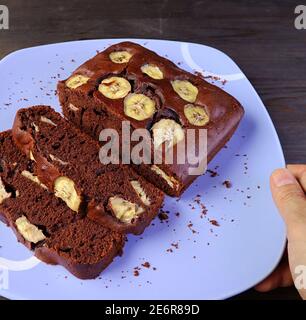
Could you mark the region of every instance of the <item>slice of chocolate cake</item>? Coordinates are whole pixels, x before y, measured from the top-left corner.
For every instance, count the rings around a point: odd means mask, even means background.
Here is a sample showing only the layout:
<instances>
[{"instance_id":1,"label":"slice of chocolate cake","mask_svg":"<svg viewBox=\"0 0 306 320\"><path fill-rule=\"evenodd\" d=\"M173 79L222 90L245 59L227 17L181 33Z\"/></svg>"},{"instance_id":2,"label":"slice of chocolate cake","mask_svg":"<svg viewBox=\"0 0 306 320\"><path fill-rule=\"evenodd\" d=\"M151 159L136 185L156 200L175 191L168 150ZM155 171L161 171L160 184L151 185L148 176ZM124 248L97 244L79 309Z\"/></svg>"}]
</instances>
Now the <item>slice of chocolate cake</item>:
<instances>
[{"instance_id":1,"label":"slice of chocolate cake","mask_svg":"<svg viewBox=\"0 0 306 320\"><path fill-rule=\"evenodd\" d=\"M101 129L114 128L121 135L122 121L129 121L131 126L131 133L138 129L149 129L151 136L152 153L161 148L167 149L162 154L162 161L157 161L152 156L150 163L139 164L135 162L135 167L141 175L170 195L178 196L205 170L205 166L222 148L234 133L244 113L243 108L237 100L220 88L205 81L201 75L192 74L181 69L172 62L137 44L130 42L123 42L111 46L83 64L67 79L58 83L58 90L59 98L65 117L82 130L98 140ZM167 154L169 150L173 150L173 154L181 154L176 158L167 162ZM188 142L188 135L193 130L196 139ZM199 138L205 129L207 142ZM178 151L182 146L186 147L184 151ZM193 161L195 155L199 157ZM197 170L198 163L201 169ZM122 157L126 153L122 151Z\"/></svg>"},{"instance_id":2,"label":"slice of chocolate cake","mask_svg":"<svg viewBox=\"0 0 306 320\"><path fill-rule=\"evenodd\" d=\"M108 266L117 255L122 253L125 237L120 233L115 232L95 223L86 217L83 218L72 210L59 198L50 193L34 173L32 160L26 158L14 145L10 131L0 133L0 159L1 163L0 178L0 212L4 220L14 231L19 241L34 251L38 258L48 263L62 265L77 277L84 279L95 278Z\"/></svg>"},{"instance_id":3,"label":"slice of chocolate cake","mask_svg":"<svg viewBox=\"0 0 306 320\"><path fill-rule=\"evenodd\" d=\"M62 265L77 277L83 279L92 279L97 277L113 260L118 254L122 255L122 249L124 245L125 241L123 234L116 232L112 232L108 229L100 225L85 217L84 219L78 220L55 233L45 240L44 244L36 248L35 255L41 260L49 264L58 264Z\"/></svg>"},{"instance_id":4,"label":"slice of chocolate cake","mask_svg":"<svg viewBox=\"0 0 306 320\"><path fill-rule=\"evenodd\" d=\"M18 110L13 127L13 137L16 144L19 148L28 158L33 160L35 173L41 182L46 188L64 201L70 209L82 215L88 213L88 217L116 231L128 233L141 234L157 214L162 204L163 198L163 193L145 180L127 166L111 164L102 164L99 157L100 147L98 143L87 135L81 132L74 126L49 107L43 106L38 106L30 108Z\"/></svg>"}]
</instances>

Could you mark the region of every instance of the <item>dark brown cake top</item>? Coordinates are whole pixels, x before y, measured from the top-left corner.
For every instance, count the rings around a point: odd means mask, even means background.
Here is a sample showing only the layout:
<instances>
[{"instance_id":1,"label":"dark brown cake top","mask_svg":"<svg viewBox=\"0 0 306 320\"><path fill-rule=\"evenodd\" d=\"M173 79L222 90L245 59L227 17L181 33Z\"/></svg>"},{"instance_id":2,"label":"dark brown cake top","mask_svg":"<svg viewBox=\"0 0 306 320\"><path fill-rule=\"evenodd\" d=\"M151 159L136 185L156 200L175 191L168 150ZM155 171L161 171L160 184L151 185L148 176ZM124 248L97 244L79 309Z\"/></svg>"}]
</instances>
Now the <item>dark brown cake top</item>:
<instances>
[{"instance_id":1,"label":"dark brown cake top","mask_svg":"<svg viewBox=\"0 0 306 320\"><path fill-rule=\"evenodd\" d=\"M146 127L156 119L165 118L172 119L178 123L184 128L215 127L219 123L236 123L238 118L242 116L243 110L238 101L222 90L204 80L201 76L192 74L177 67L174 63L139 45L131 42L122 42L108 48L80 66L66 82L66 86L74 90L80 90L95 97L98 101L107 105L119 118L130 120L135 128L140 127Z\"/></svg>"}]
</instances>

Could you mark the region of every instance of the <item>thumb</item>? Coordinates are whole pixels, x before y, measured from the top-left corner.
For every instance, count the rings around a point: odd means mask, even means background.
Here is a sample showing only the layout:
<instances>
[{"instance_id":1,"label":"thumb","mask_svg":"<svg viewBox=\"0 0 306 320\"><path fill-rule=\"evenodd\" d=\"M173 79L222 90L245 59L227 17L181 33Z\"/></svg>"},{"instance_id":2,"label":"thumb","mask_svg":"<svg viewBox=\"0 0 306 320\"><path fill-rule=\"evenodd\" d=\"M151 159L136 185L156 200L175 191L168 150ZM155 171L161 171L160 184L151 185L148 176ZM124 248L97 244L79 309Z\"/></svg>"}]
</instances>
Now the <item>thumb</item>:
<instances>
[{"instance_id":1,"label":"thumb","mask_svg":"<svg viewBox=\"0 0 306 320\"><path fill-rule=\"evenodd\" d=\"M289 264L293 279L296 287L303 298L306 299L306 250L305 252L306 244L306 207L305 186L303 181L301 180L302 185L301 186L292 173L287 169L279 169L274 172L271 177L271 188L273 197L277 206L287 225L288 249Z\"/></svg>"},{"instance_id":2,"label":"thumb","mask_svg":"<svg viewBox=\"0 0 306 320\"><path fill-rule=\"evenodd\" d=\"M279 169L274 171L272 175L270 180L272 195L281 215L286 223L287 227L288 240L301 241L306 241L306 199L304 191L292 173L287 169Z\"/></svg>"}]
</instances>

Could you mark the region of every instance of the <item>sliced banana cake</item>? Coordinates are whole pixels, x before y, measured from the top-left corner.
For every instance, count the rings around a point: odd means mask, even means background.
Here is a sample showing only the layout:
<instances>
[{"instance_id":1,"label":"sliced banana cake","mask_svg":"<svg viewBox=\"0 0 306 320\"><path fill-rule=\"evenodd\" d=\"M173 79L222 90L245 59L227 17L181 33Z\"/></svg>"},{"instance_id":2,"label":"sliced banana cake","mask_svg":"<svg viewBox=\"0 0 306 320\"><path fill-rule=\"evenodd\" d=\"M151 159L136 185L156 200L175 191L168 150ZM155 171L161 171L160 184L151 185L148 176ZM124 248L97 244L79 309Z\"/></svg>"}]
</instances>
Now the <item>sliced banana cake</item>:
<instances>
[{"instance_id":1,"label":"sliced banana cake","mask_svg":"<svg viewBox=\"0 0 306 320\"><path fill-rule=\"evenodd\" d=\"M125 240L125 236L102 226L68 208L65 202L48 191L46 186L39 180L34 171L34 161L26 158L13 144L11 131L0 133L0 216L14 231L19 241L34 251L35 255L41 260L51 264L60 264L77 277L83 279L89 279L97 277L113 260L117 255L121 255Z\"/></svg>"},{"instance_id":2,"label":"sliced banana cake","mask_svg":"<svg viewBox=\"0 0 306 320\"><path fill-rule=\"evenodd\" d=\"M159 164L152 158L149 163L134 163L138 172L169 195L178 196L189 186L200 173L194 170L195 164L187 159L199 154L207 145L207 151L199 156L198 163L207 163L219 152L235 131L244 113L243 109L238 101L220 88L205 81L201 75L195 75L183 70L170 61L139 45L131 42L123 42L111 46L82 65L68 79L58 82L58 92L64 115L73 123L96 139L98 139L102 129L111 128L115 129L121 135L122 121L129 121L133 130L141 128L148 129L151 135L152 152L162 147L162 160ZM167 151L173 147L173 153L178 155L177 148L185 142L185 160L181 161L174 157L173 162L166 160ZM206 129L207 137L207 144L195 139L193 143L186 140L186 133L188 129L193 129L195 136L199 138L201 129ZM188 149L187 143L195 147ZM126 156L123 151L121 156Z\"/></svg>"},{"instance_id":3,"label":"sliced banana cake","mask_svg":"<svg viewBox=\"0 0 306 320\"><path fill-rule=\"evenodd\" d=\"M51 108L46 106L37 106L19 110L16 116L13 127L13 139L18 148L25 154L27 158L32 160L35 174L40 182L44 186L57 197L63 200L70 209L82 216L86 215L91 219L113 230L128 233L141 234L159 212L164 197L161 191L136 173L131 167L118 164L102 164L99 157L100 147L98 142L79 130Z\"/></svg>"}]
</instances>

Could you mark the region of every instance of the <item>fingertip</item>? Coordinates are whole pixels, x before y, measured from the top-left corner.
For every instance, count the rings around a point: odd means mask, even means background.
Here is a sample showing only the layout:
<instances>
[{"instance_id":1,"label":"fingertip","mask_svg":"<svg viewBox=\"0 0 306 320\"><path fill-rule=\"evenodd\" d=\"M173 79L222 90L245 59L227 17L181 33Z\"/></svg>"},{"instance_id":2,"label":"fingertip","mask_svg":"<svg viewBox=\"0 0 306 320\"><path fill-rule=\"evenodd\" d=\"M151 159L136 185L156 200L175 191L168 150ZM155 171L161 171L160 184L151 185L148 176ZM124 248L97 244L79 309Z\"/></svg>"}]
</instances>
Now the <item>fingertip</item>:
<instances>
[{"instance_id":1,"label":"fingertip","mask_svg":"<svg viewBox=\"0 0 306 320\"><path fill-rule=\"evenodd\" d=\"M294 184L298 184L297 180L296 179L292 173L286 168L280 168L282 169L278 169L274 170L271 176L270 180L272 185L276 187L281 187L287 185Z\"/></svg>"}]
</instances>

